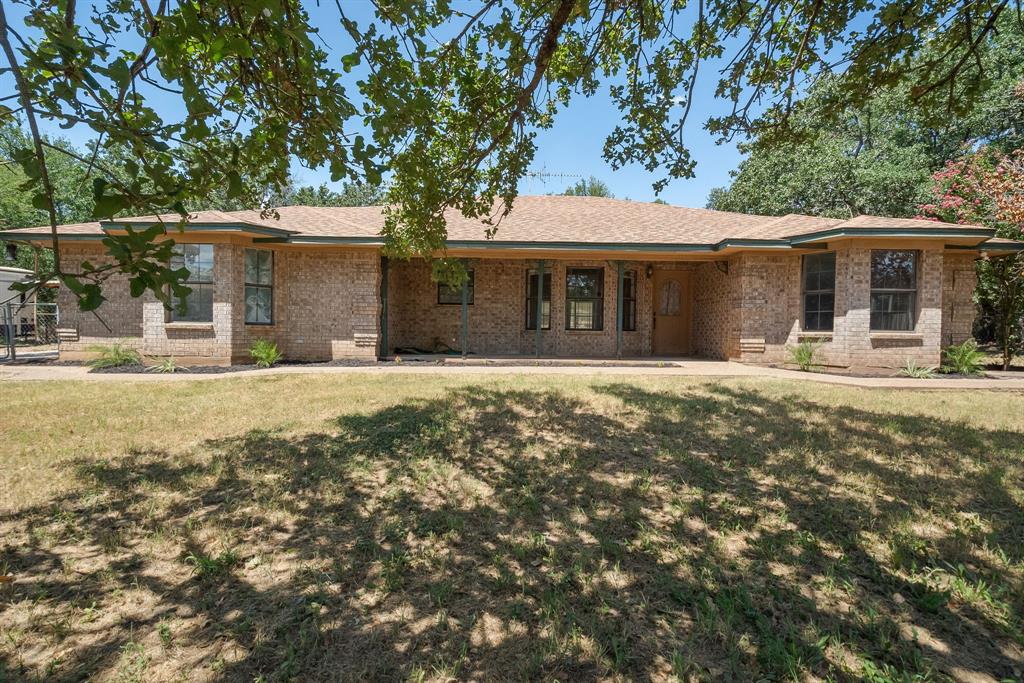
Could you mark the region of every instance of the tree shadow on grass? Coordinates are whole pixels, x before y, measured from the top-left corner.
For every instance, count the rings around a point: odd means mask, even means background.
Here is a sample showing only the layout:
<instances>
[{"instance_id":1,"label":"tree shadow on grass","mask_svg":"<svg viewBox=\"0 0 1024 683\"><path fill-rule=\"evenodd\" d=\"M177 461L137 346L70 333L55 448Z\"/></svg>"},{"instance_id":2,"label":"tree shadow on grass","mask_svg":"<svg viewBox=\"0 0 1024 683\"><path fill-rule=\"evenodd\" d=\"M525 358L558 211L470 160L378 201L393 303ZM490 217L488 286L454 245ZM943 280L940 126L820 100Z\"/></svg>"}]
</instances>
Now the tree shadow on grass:
<instances>
[{"instance_id":1,"label":"tree shadow on grass","mask_svg":"<svg viewBox=\"0 0 1024 683\"><path fill-rule=\"evenodd\" d=\"M79 494L0 518L0 526L20 542L4 544L4 560L20 579L0 595L14 646L0 646L0 663L12 678L167 677L183 674L232 680L449 678L480 679L702 678L743 680L803 677L1020 676L1022 591L1021 433L835 406L714 384L680 392L653 392L632 384L600 384L589 394L462 387L441 400L412 400L366 414L342 415L329 430L295 437L268 430L210 442L188 457L145 451L116 462L81 462L77 475L90 484Z\"/></svg>"}]
</instances>

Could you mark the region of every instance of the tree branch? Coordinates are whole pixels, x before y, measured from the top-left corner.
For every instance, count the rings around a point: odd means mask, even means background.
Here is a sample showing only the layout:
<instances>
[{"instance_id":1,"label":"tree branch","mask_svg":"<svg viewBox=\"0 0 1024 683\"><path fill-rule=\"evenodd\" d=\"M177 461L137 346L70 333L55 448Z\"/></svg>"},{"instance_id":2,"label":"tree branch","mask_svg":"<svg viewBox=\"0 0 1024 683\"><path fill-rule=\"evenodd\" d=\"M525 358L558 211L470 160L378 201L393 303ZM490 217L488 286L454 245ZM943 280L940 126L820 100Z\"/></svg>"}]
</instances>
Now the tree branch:
<instances>
[{"instance_id":1,"label":"tree branch","mask_svg":"<svg viewBox=\"0 0 1024 683\"><path fill-rule=\"evenodd\" d=\"M51 230L54 265L54 269L57 275L61 274L60 252L55 205L55 194L50 180L43 148L43 144L36 117L29 86L19 65L9 38L9 28L3 3L0 1L0 46L6 57L15 81L30 130L34 149L39 164L40 178L46 198L48 216Z\"/></svg>"}]
</instances>

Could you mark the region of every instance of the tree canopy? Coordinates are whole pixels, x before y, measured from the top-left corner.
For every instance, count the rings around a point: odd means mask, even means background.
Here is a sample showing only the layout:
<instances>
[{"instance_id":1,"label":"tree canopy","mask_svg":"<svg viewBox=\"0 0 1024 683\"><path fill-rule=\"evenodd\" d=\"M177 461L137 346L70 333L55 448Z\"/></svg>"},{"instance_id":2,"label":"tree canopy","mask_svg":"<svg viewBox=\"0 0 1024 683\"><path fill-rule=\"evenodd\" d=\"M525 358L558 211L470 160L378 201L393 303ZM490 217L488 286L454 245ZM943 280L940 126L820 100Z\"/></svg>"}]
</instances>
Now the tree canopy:
<instances>
[{"instance_id":1,"label":"tree canopy","mask_svg":"<svg viewBox=\"0 0 1024 683\"><path fill-rule=\"evenodd\" d=\"M583 178L566 188L562 195L569 196L577 196L614 197L609 187L606 183L594 176L587 178Z\"/></svg>"},{"instance_id":2,"label":"tree canopy","mask_svg":"<svg viewBox=\"0 0 1024 683\"><path fill-rule=\"evenodd\" d=\"M94 198L87 164L79 159L90 157L91 151L79 149L66 139L44 137L47 162L50 178L55 190L55 205L58 222L64 224L93 220ZM385 192L383 187L344 182L338 192L324 184L317 186L298 186L289 178L282 188L265 188L260 194L262 203L267 206L307 205L312 206L365 206L383 203ZM25 187L29 179L18 166L9 164L0 170L0 239L4 229L39 226L47 221L47 213L33 205L33 190ZM186 205L187 211L216 210L230 211L252 208L239 197L228 197L224 188L214 188L207 196L190 200ZM28 136L17 125L0 125L0 156L11 157L15 151L28 143ZM123 177L131 157L129 152L121 148L103 149L101 157L106 168ZM26 247L17 250L15 262L19 267L33 268L38 255L43 270L52 269L52 258L48 250L35 254Z\"/></svg>"},{"instance_id":3,"label":"tree canopy","mask_svg":"<svg viewBox=\"0 0 1024 683\"><path fill-rule=\"evenodd\" d=\"M18 98L0 111L0 118L24 117L32 139L11 156L25 173L35 208L46 211L51 225L59 223L58 198L39 121L88 130L94 139L93 154L76 158L88 170L95 218L172 210L185 217L190 207L217 193L255 207L286 186L292 158L309 167L329 167L332 179L377 186L387 173L390 184L384 234L391 254L431 256L445 244L444 208L487 220L509 209L536 150L535 137L572 98L607 88L623 117L604 142L604 156L613 169L634 163L663 174L656 187L694 173L685 128L700 76L715 79L714 95L730 105L727 112L706 122L709 132L724 137L752 133L777 146L792 136L792 114L810 79L841 72L818 104L820 116L837 121L879 88L907 87L906 107L930 123L970 111L993 74L982 54L1001 22L1019 16L1019 7L1007 0L920 2L755 2L563 0L486 0L467 13L444 1L376 0L373 19L359 23L336 1L339 25L348 41L338 63L331 59L318 28L295 0L207 0L98 4L87 13L74 1L41 0L29 10L26 32L11 26L0 3L0 43ZM102 303L101 282L116 270L128 274L134 294L149 290L166 301L167 285L177 286L184 274L167 270L153 234L107 238L106 247L117 256L117 265L83 272L63 267L55 238L54 270L89 309ZM123 174L103 163L106 149L128 150Z\"/></svg>"},{"instance_id":4,"label":"tree canopy","mask_svg":"<svg viewBox=\"0 0 1024 683\"><path fill-rule=\"evenodd\" d=\"M734 173L730 187L713 189L708 198L708 208L779 216L791 212L833 217L849 217L861 214L913 216L931 191L932 174L950 160L961 156L981 142L1000 149L1015 149L1024 144L1024 32L1015 20L1008 17L999 23L1003 30L979 53L991 78L977 93L975 106L964 114L933 121L927 111L910 107L912 86L905 84L882 88L836 117L831 107L842 76L820 79L796 107L789 126L795 135L785 144L773 144L771 131L740 146L748 155Z\"/></svg>"},{"instance_id":5,"label":"tree canopy","mask_svg":"<svg viewBox=\"0 0 1024 683\"><path fill-rule=\"evenodd\" d=\"M933 175L928 200L919 207L922 216L949 222L986 225L995 228L997 236L1019 240L1024 239L1024 148L1006 152L987 145L966 156L947 162L944 167ZM1024 349L1024 254L981 259L978 264L978 282L976 297L981 313L975 327L980 323L983 335L995 341L1001 350L1004 370L1008 370L1013 357Z\"/></svg>"}]
</instances>

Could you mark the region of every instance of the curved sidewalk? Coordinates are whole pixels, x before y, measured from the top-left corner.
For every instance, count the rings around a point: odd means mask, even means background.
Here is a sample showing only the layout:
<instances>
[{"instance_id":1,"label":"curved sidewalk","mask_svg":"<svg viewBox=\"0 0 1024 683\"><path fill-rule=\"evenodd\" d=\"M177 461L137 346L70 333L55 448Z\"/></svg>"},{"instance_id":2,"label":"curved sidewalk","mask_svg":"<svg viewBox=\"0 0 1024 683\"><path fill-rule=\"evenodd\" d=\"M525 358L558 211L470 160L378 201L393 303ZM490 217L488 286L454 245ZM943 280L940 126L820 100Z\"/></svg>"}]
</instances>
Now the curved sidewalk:
<instances>
[{"instance_id":1,"label":"curved sidewalk","mask_svg":"<svg viewBox=\"0 0 1024 683\"><path fill-rule=\"evenodd\" d=\"M400 364L348 366L288 365L267 369L256 369L218 373L92 373L87 367L62 365L28 364L0 365L0 382L21 381L66 381L131 382L212 381L233 378L251 378L295 374L426 374L446 376L512 374L597 376L758 377L812 382L866 388L938 390L972 389L1024 391L1024 372L992 372L981 378L953 378L917 379L898 377L856 377L823 373L812 373L718 361L688 360L641 364L595 364L591 361L579 361L575 366L571 360L561 364L491 364L484 362L472 364L441 364L412 362Z\"/></svg>"}]
</instances>

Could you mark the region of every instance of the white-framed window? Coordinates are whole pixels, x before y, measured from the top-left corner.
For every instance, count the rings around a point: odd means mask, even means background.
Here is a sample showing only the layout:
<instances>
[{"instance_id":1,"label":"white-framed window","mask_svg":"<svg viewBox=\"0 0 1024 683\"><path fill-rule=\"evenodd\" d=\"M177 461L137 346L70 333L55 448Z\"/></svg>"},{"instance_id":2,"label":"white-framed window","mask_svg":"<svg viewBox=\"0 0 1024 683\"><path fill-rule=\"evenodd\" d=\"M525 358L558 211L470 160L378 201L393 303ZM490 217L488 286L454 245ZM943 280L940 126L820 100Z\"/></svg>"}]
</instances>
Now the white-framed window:
<instances>
[{"instance_id":1,"label":"white-framed window","mask_svg":"<svg viewBox=\"0 0 1024 683\"><path fill-rule=\"evenodd\" d=\"M918 252L910 250L872 250L871 258L870 330L878 331L913 331L916 325Z\"/></svg>"},{"instance_id":2,"label":"white-framed window","mask_svg":"<svg viewBox=\"0 0 1024 683\"><path fill-rule=\"evenodd\" d=\"M214 249L212 244L174 244L170 265L172 269L186 268L189 274L183 283L192 291L183 298L172 296L172 308L169 315L170 321L193 322L213 322L214 266Z\"/></svg>"},{"instance_id":3,"label":"white-framed window","mask_svg":"<svg viewBox=\"0 0 1024 683\"><path fill-rule=\"evenodd\" d=\"M273 323L273 251L261 249L246 249L244 256L244 287L245 323L255 325L269 325Z\"/></svg>"},{"instance_id":4,"label":"white-framed window","mask_svg":"<svg viewBox=\"0 0 1024 683\"><path fill-rule=\"evenodd\" d=\"M807 331L815 331L832 332L834 327L834 315L836 272L836 252L808 254L803 257L803 319L802 330Z\"/></svg>"}]
</instances>

